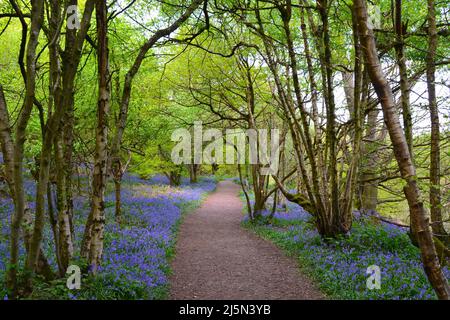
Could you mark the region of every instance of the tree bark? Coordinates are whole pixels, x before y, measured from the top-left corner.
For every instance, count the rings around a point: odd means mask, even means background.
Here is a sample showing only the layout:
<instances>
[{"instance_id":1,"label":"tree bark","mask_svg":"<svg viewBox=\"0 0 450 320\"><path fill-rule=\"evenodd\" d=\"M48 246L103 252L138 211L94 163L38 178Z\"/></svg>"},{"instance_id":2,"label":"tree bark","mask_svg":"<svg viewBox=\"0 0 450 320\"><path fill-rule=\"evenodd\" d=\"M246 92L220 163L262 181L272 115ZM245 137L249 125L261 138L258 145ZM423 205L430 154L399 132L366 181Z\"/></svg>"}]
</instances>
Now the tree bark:
<instances>
[{"instance_id":1,"label":"tree bark","mask_svg":"<svg viewBox=\"0 0 450 320\"><path fill-rule=\"evenodd\" d=\"M197 183L198 181L198 173L200 166L199 164L191 164L188 166L190 177L190 183Z\"/></svg>"},{"instance_id":2,"label":"tree bark","mask_svg":"<svg viewBox=\"0 0 450 320\"><path fill-rule=\"evenodd\" d=\"M17 271L19 242L20 230L25 211L25 197L23 179L23 168L24 146L26 138L26 130L31 113L35 96L36 78L36 51L43 20L44 4L43 0L32 1L30 33L26 51L26 58L25 97L22 109L19 115L15 131L14 162L14 183L15 190L14 194L15 206L15 210L12 220L10 250L10 266L7 277L7 284L13 298L17 293Z\"/></svg>"},{"instance_id":3,"label":"tree bark","mask_svg":"<svg viewBox=\"0 0 450 320\"><path fill-rule=\"evenodd\" d=\"M121 203L121 184L119 180L115 178L114 177L115 195L115 218L117 225L121 226L122 222Z\"/></svg>"},{"instance_id":4,"label":"tree bark","mask_svg":"<svg viewBox=\"0 0 450 320\"><path fill-rule=\"evenodd\" d=\"M67 207L67 197L66 176L64 158L64 151L61 134L56 138L55 145L56 173L57 183L57 205L58 213L57 217L58 223L58 232L59 255L61 267L60 270L60 276L64 276L69 265L69 263L73 255L73 250L72 235Z\"/></svg>"},{"instance_id":5,"label":"tree bark","mask_svg":"<svg viewBox=\"0 0 450 320\"><path fill-rule=\"evenodd\" d=\"M349 110L351 114L352 118L351 118L354 125L352 147L350 166L347 172L347 176L344 194L341 201L340 228L345 231L351 230L353 213L352 212L354 195L356 188L358 173L360 162L361 148L363 132L362 128L364 120L364 107L365 97L361 98L364 94L362 87L367 85L363 81L363 76L362 61L363 57L359 39L356 17L352 13L353 38L355 55L354 70L354 82L353 80L352 90L347 90ZM353 76L349 79L352 80Z\"/></svg>"},{"instance_id":6,"label":"tree bark","mask_svg":"<svg viewBox=\"0 0 450 320\"><path fill-rule=\"evenodd\" d=\"M10 195L14 203L15 201L15 191L16 193L14 178L14 143L13 143L11 127L5 98L2 86L0 84L0 142L3 158L5 165L5 176L8 186ZM27 251L29 250L30 240L32 236L31 228L32 224L32 217L25 202L24 207L24 213L21 225L20 227L22 230L24 240ZM53 272L41 248L38 257L37 273L43 276L48 280L52 280L54 276ZM13 299L15 298L17 293L17 289L11 291Z\"/></svg>"},{"instance_id":7,"label":"tree bark","mask_svg":"<svg viewBox=\"0 0 450 320\"><path fill-rule=\"evenodd\" d=\"M428 100L431 122L431 139L430 162L430 191L429 195L431 208L430 209L432 229L438 239L449 245L450 241L449 237L444 227L442 216L440 169L440 126L439 115L436 97L435 76L436 67L435 66L435 61L438 37L437 39L437 33L434 0L428 0L428 51L426 62L426 71L428 95Z\"/></svg>"},{"instance_id":8,"label":"tree bark","mask_svg":"<svg viewBox=\"0 0 450 320\"><path fill-rule=\"evenodd\" d=\"M109 67L107 15L107 7L106 0L99 0L96 4L97 38L98 38L98 64L99 86L99 94L97 112L96 149L94 163L94 167L92 191L92 199L91 210L92 222L90 234L89 263L91 268L91 272L96 273L97 269L101 262L103 251L103 244L105 217L104 206L104 195L106 187L107 165L108 118L110 106Z\"/></svg>"},{"instance_id":9,"label":"tree bark","mask_svg":"<svg viewBox=\"0 0 450 320\"><path fill-rule=\"evenodd\" d=\"M363 148L362 153L368 155L361 167L360 182L360 195L361 199L360 208L363 212L376 211L378 203L378 183L377 179L378 175L377 170L378 153L377 132L377 120L379 112L375 108L368 112L367 121L367 125L365 141L362 148Z\"/></svg>"},{"instance_id":10,"label":"tree bark","mask_svg":"<svg viewBox=\"0 0 450 320\"><path fill-rule=\"evenodd\" d=\"M401 102L405 135L411 156L413 160L413 148L412 117L410 103L410 86L408 78L406 60L404 49L404 34L406 31L402 22L402 0L395 0L395 16L394 23L396 35L396 43L394 47L395 48L397 63L399 70L401 98Z\"/></svg>"},{"instance_id":11,"label":"tree bark","mask_svg":"<svg viewBox=\"0 0 450 320\"><path fill-rule=\"evenodd\" d=\"M15 189L14 182L14 162L13 158L14 150L14 143L12 139L12 131L10 126L10 122L9 115L2 85L0 83L0 137L1 149L3 157L3 161L5 165L5 178L10 191L10 195L13 199Z\"/></svg>"}]
</instances>

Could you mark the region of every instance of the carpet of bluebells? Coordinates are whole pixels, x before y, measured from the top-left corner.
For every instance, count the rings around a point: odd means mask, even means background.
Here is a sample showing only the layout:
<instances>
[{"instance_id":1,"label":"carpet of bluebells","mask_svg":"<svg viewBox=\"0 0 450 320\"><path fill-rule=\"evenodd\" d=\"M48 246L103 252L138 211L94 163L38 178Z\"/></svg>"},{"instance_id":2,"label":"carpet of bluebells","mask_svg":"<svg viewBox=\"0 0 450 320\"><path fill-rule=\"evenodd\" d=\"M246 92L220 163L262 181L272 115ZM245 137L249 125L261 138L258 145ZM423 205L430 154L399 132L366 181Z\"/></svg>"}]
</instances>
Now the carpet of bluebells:
<instances>
[{"instance_id":1,"label":"carpet of bluebells","mask_svg":"<svg viewBox=\"0 0 450 320\"><path fill-rule=\"evenodd\" d=\"M421 299L437 299L426 277L421 263L419 250L412 245L405 229L386 223L374 223L373 219L362 217L356 212L352 230L347 236L340 239L327 241L322 240L315 228L311 216L298 205L288 203L288 210L284 211L279 208L270 224L263 223L251 225L244 221L244 225L286 250L290 255L298 257L301 268L312 277L329 297L339 299ZM367 274L367 268L372 265L379 265L381 272L381 288L369 290L367 286L367 281L371 274ZM448 266L443 268L445 276L450 280L450 271ZM270 214L266 211L263 215Z\"/></svg>"},{"instance_id":2,"label":"carpet of bluebells","mask_svg":"<svg viewBox=\"0 0 450 320\"><path fill-rule=\"evenodd\" d=\"M170 187L166 178L161 175L145 180L132 176L128 176L124 178L121 196L124 226L120 227L114 222L114 195L110 189L106 197L106 224L103 263L97 275L83 278L81 290L69 291L65 285L66 279L61 279L49 284L41 282L36 284L33 298L70 299L157 299L164 298L167 293L167 277L170 271L169 262L173 252L177 228L183 213L194 209L205 195L215 189L216 183L212 178L202 178L199 183L190 185L185 179L180 187ZM9 254L8 242L9 222L13 207L9 199L0 197L0 280L4 277ZM77 196L74 200L74 219L76 248L80 248L86 218L89 211L89 202L87 196ZM56 268L51 231L47 228L44 235L43 247L52 265ZM35 187L32 182L27 182L27 193L32 201ZM4 284L0 282L0 297L6 298ZM79 258L75 256L73 264L82 263ZM87 195L88 187L87 183L83 187ZM25 256L22 244L21 258ZM34 205L30 200L30 206Z\"/></svg>"}]
</instances>

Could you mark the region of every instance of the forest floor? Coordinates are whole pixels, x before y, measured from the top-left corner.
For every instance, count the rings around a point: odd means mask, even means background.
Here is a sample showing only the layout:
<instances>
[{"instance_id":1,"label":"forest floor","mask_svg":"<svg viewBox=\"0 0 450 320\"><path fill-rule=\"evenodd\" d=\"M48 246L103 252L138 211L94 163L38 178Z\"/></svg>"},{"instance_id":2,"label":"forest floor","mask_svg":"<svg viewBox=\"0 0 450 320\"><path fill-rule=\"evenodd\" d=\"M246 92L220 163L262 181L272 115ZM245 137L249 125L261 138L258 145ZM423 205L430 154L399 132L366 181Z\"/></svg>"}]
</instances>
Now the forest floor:
<instances>
[{"instance_id":1,"label":"forest floor","mask_svg":"<svg viewBox=\"0 0 450 320\"><path fill-rule=\"evenodd\" d=\"M288 257L275 245L242 228L242 203L238 195L241 188L230 181L219 182L216 192L209 196L200 208L194 213L186 217L179 231L175 257L172 263L172 274L170 279L170 299L322 299L326 296L317 289L313 282L299 271L297 263L293 258Z\"/></svg>"},{"instance_id":2,"label":"forest floor","mask_svg":"<svg viewBox=\"0 0 450 320\"><path fill-rule=\"evenodd\" d=\"M205 196L216 188L216 181L204 176L197 184L190 184L185 178L179 187L168 186L168 180L162 176L155 176L148 179L141 179L132 175L126 175L122 183L122 209L123 225L118 228L114 216L115 198L113 185L109 183L105 198L105 209L106 221L104 237L104 249L102 266L96 276L83 275L81 281L81 289L74 291L68 289L66 285L66 277L49 282L36 278L33 294L29 299L119 300L165 299L168 294L167 285L168 275L170 271L169 264L173 254L178 227L184 216L198 208ZM0 300L8 298L4 281L9 255L10 218L14 208L10 197L0 197ZM72 263L83 267L83 262L78 255L85 224L90 208L88 179L81 178L79 190L74 198L75 255ZM42 247L53 269L57 270L51 230L48 225L44 231ZM29 199L35 199L35 181L28 179L26 183L26 192ZM26 254L24 246L20 244L21 259L19 265L22 270Z\"/></svg>"},{"instance_id":3,"label":"forest floor","mask_svg":"<svg viewBox=\"0 0 450 320\"><path fill-rule=\"evenodd\" d=\"M421 262L419 249L412 244L405 228L374 220L355 211L353 215L353 221L352 230L347 235L338 237L334 239L324 239L318 234L313 217L300 206L288 202L286 207L278 206L274 216L270 219L271 210L265 210L258 222L249 223L248 218L244 219L243 225L246 229L275 244L289 256L293 257L298 261L298 265L303 273L310 277L327 297L333 299L375 299L390 300L407 299L422 300L437 299L435 294L427 279ZM379 267L380 273L380 287L375 290L370 290L366 284L369 278L368 267ZM444 275L450 280L450 270L448 266L443 268Z\"/></svg>"}]
</instances>

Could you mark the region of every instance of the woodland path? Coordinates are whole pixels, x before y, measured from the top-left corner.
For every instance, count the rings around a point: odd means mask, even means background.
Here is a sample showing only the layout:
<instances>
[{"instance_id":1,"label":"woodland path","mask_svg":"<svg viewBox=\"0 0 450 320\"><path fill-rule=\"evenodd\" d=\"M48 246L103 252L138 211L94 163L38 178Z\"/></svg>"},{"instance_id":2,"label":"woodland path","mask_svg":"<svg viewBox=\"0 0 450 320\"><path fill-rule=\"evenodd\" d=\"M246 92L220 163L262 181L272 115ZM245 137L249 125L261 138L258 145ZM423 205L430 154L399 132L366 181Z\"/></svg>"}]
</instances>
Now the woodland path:
<instances>
[{"instance_id":1,"label":"woodland path","mask_svg":"<svg viewBox=\"0 0 450 320\"><path fill-rule=\"evenodd\" d=\"M242 203L238 196L239 186L229 181L219 183L216 191L208 197L201 207L195 212L186 216L179 233L175 257L172 263L172 269L170 299L296 299L324 299L323 295L307 277L300 273L296 261L288 257L276 246L243 229L240 225L242 218Z\"/></svg>"}]
</instances>

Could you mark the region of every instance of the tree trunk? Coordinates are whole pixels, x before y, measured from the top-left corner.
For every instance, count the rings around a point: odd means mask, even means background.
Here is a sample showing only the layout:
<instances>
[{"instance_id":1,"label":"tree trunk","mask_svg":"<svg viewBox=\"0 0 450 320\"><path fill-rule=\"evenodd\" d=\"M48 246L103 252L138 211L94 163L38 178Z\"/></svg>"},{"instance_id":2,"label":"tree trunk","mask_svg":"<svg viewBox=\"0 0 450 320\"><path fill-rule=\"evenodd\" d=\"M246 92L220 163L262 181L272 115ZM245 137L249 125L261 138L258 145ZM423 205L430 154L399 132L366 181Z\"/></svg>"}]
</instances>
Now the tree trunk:
<instances>
[{"instance_id":1,"label":"tree trunk","mask_svg":"<svg viewBox=\"0 0 450 320\"><path fill-rule=\"evenodd\" d=\"M43 250L39 246L37 256L36 271L35 269L36 274L43 276L46 281L50 281L54 279L55 275L52 270L50 265L45 256ZM33 235L33 218L29 208L26 207L22 224L23 236L26 249L28 254L29 253ZM26 290L30 290L32 288L27 286ZM25 294L29 294L31 292L26 291Z\"/></svg>"},{"instance_id":2,"label":"tree trunk","mask_svg":"<svg viewBox=\"0 0 450 320\"><path fill-rule=\"evenodd\" d=\"M366 155L364 163L361 164L360 185L360 208L363 212L376 211L378 203L378 181L377 164L378 156L377 129L377 120L379 111L374 108L368 112L365 142L363 145L362 153Z\"/></svg>"},{"instance_id":3,"label":"tree trunk","mask_svg":"<svg viewBox=\"0 0 450 320\"><path fill-rule=\"evenodd\" d=\"M14 150L14 143L12 139L12 134L10 124L9 113L7 109L7 106L2 85L0 83L0 137L1 149L3 157L3 161L5 165L5 178L9 188L10 195L13 199L15 187L14 184L14 162L13 158Z\"/></svg>"},{"instance_id":4,"label":"tree trunk","mask_svg":"<svg viewBox=\"0 0 450 320\"><path fill-rule=\"evenodd\" d=\"M15 201L14 163L13 157L14 151L14 147L10 125L9 114L7 109L6 100L4 96L3 88L0 84L0 139L1 149L5 166L5 177L7 182L10 195L13 201ZM31 230L32 222L32 217L25 203L25 208L22 222L20 227L21 227L26 248L29 249L30 241L32 234ZM36 271L46 279L51 281L54 277L53 272L41 248L40 250L37 269ZM18 293L14 292L13 298Z\"/></svg>"},{"instance_id":5,"label":"tree trunk","mask_svg":"<svg viewBox=\"0 0 450 320\"><path fill-rule=\"evenodd\" d=\"M347 172L346 187L341 202L340 225L341 230L346 232L350 230L352 225L353 211L352 213L354 195L356 188L359 167L360 163L361 147L363 132L362 128L364 120L364 103L365 99L360 96L365 94L361 88L367 84L363 84L362 55L357 26L356 16L352 15L353 37L355 55L354 70L354 83L346 85L349 109L352 117L352 121L354 125L351 157L350 166ZM353 78L347 75L346 80L351 82Z\"/></svg>"},{"instance_id":6,"label":"tree trunk","mask_svg":"<svg viewBox=\"0 0 450 320\"><path fill-rule=\"evenodd\" d=\"M382 106L384 117L391 140L393 144L394 152L402 177L405 183L404 192L409 205L411 219L412 223L416 230L424 268L430 282L440 299L449 299L450 289L447 280L442 271L440 266L428 221L425 208L420 198L420 191L417 184L416 170L411 158L407 142L397 114L393 95L392 91L382 70L377 51L373 30L368 18L366 3L364 0L354 0L354 9L357 17L359 33L364 54L367 68L370 78Z\"/></svg>"},{"instance_id":7,"label":"tree trunk","mask_svg":"<svg viewBox=\"0 0 450 320\"><path fill-rule=\"evenodd\" d=\"M61 265L60 276L64 276L68 267L73 254L73 249L72 236L70 224L70 220L67 209L67 196L66 192L67 188L66 183L66 174L64 160L64 153L61 134L57 139L56 137L55 148L57 191L58 227L59 235L58 233L59 253L60 261Z\"/></svg>"},{"instance_id":8,"label":"tree trunk","mask_svg":"<svg viewBox=\"0 0 450 320\"><path fill-rule=\"evenodd\" d=\"M291 9L290 5L285 9L278 7L283 21L283 26L286 36L289 55L290 70L292 74L292 80L294 87L294 91L298 109L300 110L301 126L296 119L296 112L292 105L291 93L285 93L276 70L273 59L270 59L271 70L277 82L277 88L280 94L284 95L283 99L285 103L285 107L286 115L291 117L289 124L296 154L297 163L298 163L304 185L308 193L309 200L315 212L319 216L326 216L325 202L322 195L320 182L321 178L316 161L312 140L309 133L309 128L307 118L307 113L304 107L302 98L298 73L297 61L290 29ZM303 142L304 148L308 157L310 164L312 188L310 186L310 180L304 164L301 142ZM263 27L258 11L257 10L258 21L261 31ZM266 46L266 52L270 55L268 48Z\"/></svg>"},{"instance_id":9,"label":"tree trunk","mask_svg":"<svg viewBox=\"0 0 450 320\"><path fill-rule=\"evenodd\" d=\"M395 15L394 24L396 35L396 43L394 47L395 48L397 63L399 69L401 100L403 119L403 124L405 135L412 161L414 162L413 146L412 117L410 105L410 99L409 84L407 72L406 59L404 51L404 39L403 34L407 30L403 30L402 17L402 0L395 0ZM411 222L410 228L411 232L410 235L413 242L417 242L416 232Z\"/></svg>"},{"instance_id":10,"label":"tree trunk","mask_svg":"<svg viewBox=\"0 0 450 320\"><path fill-rule=\"evenodd\" d=\"M324 89L324 97L326 108L327 119L326 126L326 139L328 148L329 164L328 162L329 188L331 203L328 214L330 216L332 233L326 236L334 236L340 233L349 231L344 229L340 230L343 226L338 225L341 217L339 202L339 189L337 171L337 155L336 146L337 142L336 131L336 122L335 105L333 87L333 73L331 61L331 53L328 15L329 5L328 0L318 0L317 3L322 25L323 57L321 54L321 66L326 71L321 73L326 76L322 78Z\"/></svg>"},{"instance_id":11,"label":"tree trunk","mask_svg":"<svg viewBox=\"0 0 450 320\"><path fill-rule=\"evenodd\" d=\"M66 130L69 130L67 121L74 121L70 118L74 101L74 86L76 74L80 61L85 38L90 26L90 23L96 0L88 0L86 3L80 28L78 32L74 29L66 29L65 50L63 57L63 62L64 66L63 75L62 105L67 109L64 115L66 118ZM85 235L83 239L81 250L81 254L84 258L87 251L86 246L88 243L85 241L87 233L85 229ZM71 226L71 230L73 230L73 226L71 214L72 206L69 202L67 209ZM66 150L65 155L68 156L68 152L71 152L72 145L66 145ZM68 5L77 5L77 0L70 0ZM70 138L70 133L66 131L67 135L65 134L64 139ZM86 225L90 225L91 217L89 216ZM70 161L65 165L70 166ZM69 188L69 184L65 187ZM72 194L70 190L68 194ZM65 142L69 142L67 139Z\"/></svg>"},{"instance_id":12,"label":"tree trunk","mask_svg":"<svg viewBox=\"0 0 450 320\"><path fill-rule=\"evenodd\" d=\"M64 54L64 72L62 78L62 90L60 98L56 89L54 93L55 97L59 99L55 101L55 112L52 114L47 123L47 128L44 135L43 144L41 152L39 178L36 195L36 211L34 229L33 235L28 254L26 263L27 269L31 271L28 275L27 283L31 286L31 281L32 271L36 270L38 254L38 250L41 243L44 224L44 213L45 209L44 202L44 198L46 191L49 178L49 171L51 152L52 146L59 132L62 128L61 123L67 107L65 97L73 97L73 86L77 68L81 57L84 40L90 24L90 19L93 8L93 0L86 3L83 19L78 36L76 30L66 29L66 46ZM65 233L68 228L64 228Z\"/></svg>"},{"instance_id":13,"label":"tree trunk","mask_svg":"<svg viewBox=\"0 0 450 320\"><path fill-rule=\"evenodd\" d=\"M430 163L430 204L431 206L430 211L431 215L432 229L436 237L448 245L450 244L449 236L444 227L442 216L440 169L440 126L438 109L436 97L435 76L435 60L437 44L437 33L434 0L428 0L428 52L426 61L427 65L426 75L427 79L428 100L431 122L431 140Z\"/></svg>"},{"instance_id":14,"label":"tree trunk","mask_svg":"<svg viewBox=\"0 0 450 320\"><path fill-rule=\"evenodd\" d=\"M90 242L89 257L88 261L92 272L96 273L97 269L101 262L103 251L103 242L105 218L104 205L104 195L106 187L107 167L107 148L108 126L108 118L110 106L109 72L108 49L107 22L107 7L106 0L99 0L96 4L96 13L98 46L98 64L99 86L99 93L97 115L96 148L92 189L93 193L92 198L91 212L92 220Z\"/></svg>"},{"instance_id":15,"label":"tree trunk","mask_svg":"<svg viewBox=\"0 0 450 320\"><path fill-rule=\"evenodd\" d=\"M73 211L73 170L73 145L74 137L73 133L74 127L74 105L73 96L66 100L67 105L67 109L64 118L63 138L64 148L64 163L65 185L66 200L65 211L64 216L68 217L70 227L70 231L72 238L72 244L74 241L74 236Z\"/></svg>"},{"instance_id":16,"label":"tree trunk","mask_svg":"<svg viewBox=\"0 0 450 320\"><path fill-rule=\"evenodd\" d=\"M413 148L412 117L410 103L410 86L407 73L406 57L404 51L404 37L403 35L406 31L402 22L402 0L395 0L395 17L394 21L396 36L396 42L395 47L397 63L399 70L400 81L401 101L403 120L405 135L411 156L413 160Z\"/></svg>"},{"instance_id":17,"label":"tree trunk","mask_svg":"<svg viewBox=\"0 0 450 320\"><path fill-rule=\"evenodd\" d=\"M62 99L62 67L61 67L59 46L60 40L60 30L59 25L61 18L61 6L58 0L52 0L50 3L50 10L49 31L47 35L49 43L50 81L49 96L49 109L48 116L50 121L48 122L50 130L45 130L43 145L47 139L54 145L56 186L56 207L58 211L57 217L58 225L57 243L58 245L57 252L59 272L60 276L64 276L73 252L72 236L67 217L66 186L65 161L63 153L63 140L64 130L59 130L60 122L53 125L59 128L53 133L48 131L53 129L50 125L54 122L59 122L59 117L64 117L65 113L63 113L65 106L61 103ZM49 194L48 189L48 181L47 184L47 194ZM58 115L58 119L52 119ZM53 135L49 139L47 135Z\"/></svg>"},{"instance_id":18,"label":"tree trunk","mask_svg":"<svg viewBox=\"0 0 450 320\"><path fill-rule=\"evenodd\" d=\"M32 1L30 33L26 51L26 86L24 103L18 119L15 132L14 160L15 207L15 211L12 218L10 252L10 266L7 277L7 285L13 298L17 293L17 269L19 254L19 240L21 224L25 211L25 196L23 182L23 167L24 145L26 138L26 130L31 113L35 96L36 76L36 50L43 20L44 7L43 0Z\"/></svg>"},{"instance_id":19,"label":"tree trunk","mask_svg":"<svg viewBox=\"0 0 450 320\"><path fill-rule=\"evenodd\" d=\"M217 172L219 168L219 165L218 164L214 162L214 163L211 164L211 171L212 175L215 175Z\"/></svg>"},{"instance_id":20,"label":"tree trunk","mask_svg":"<svg viewBox=\"0 0 450 320\"><path fill-rule=\"evenodd\" d=\"M189 165L190 183L197 183L198 181L198 172L200 165L198 164L191 164Z\"/></svg>"},{"instance_id":21,"label":"tree trunk","mask_svg":"<svg viewBox=\"0 0 450 320\"><path fill-rule=\"evenodd\" d=\"M321 136L321 130L319 121L318 104L318 95L317 84L315 78L315 74L313 66L312 59L309 46L308 37L304 16L305 14L303 7L301 10L300 16L302 36L304 48L304 51L306 59L308 72L309 83L311 94L311 103L313 123L314 123L315 139L314 143L320 148L321 142L320 140Z\"/></svg>"},{"instance_id":22,"label":"tree trunk","mask_svg":"<svg viewBox=\"0 0 450 320\"><path fill-rule=\"evenodd\" d=\"M52 230L53 237L55 249L55 253L59 274L61 274L62 270L65 270L62 266L59 254L59 231L57 218L55 216L53 200L52 186L51 183L48 183L47 192L47 205L50 225Z\"/></svg>"},{"instance_id":23,"label":"tree trunk","mask_svg":"<svg viewBox=\"0 0 450 320\"><path fill-rule=\"evenodd\" d=\"M121 177L114 177L115 195L115 218L117 225L119 225L120 226L122 222L121 205Z\"/></svg>"},{"instance_id":24,"label":"tree trunk","mask_svg":"<svg viewBox=\"0 0 450 320\"><path fill-rule=\"evenodd\" d=\"M173 170L168 173L169 183L170 186L179 186L181 183L181 168L177 169L179 170Z\"/></svg>"}]
</instances>

